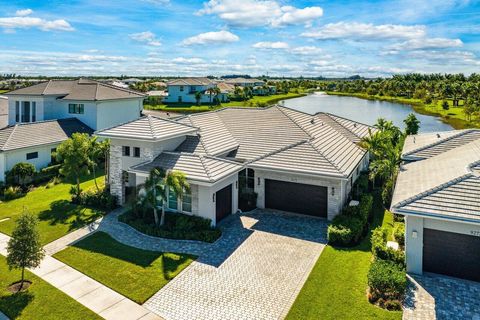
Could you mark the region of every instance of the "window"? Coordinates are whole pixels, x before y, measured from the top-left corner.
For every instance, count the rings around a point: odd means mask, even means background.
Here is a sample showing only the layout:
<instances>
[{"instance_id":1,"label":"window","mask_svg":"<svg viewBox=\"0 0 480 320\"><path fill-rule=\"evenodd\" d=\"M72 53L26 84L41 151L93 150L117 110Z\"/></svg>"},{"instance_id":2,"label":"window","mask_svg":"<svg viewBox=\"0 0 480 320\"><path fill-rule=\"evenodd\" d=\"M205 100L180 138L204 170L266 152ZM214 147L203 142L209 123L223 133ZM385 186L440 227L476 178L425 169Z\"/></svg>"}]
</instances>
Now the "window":
<instances>
[{"instance_id":1,"label":"window","mask_svg":"<svg viewBox=\"0 0 480 320\"><path fill-rule=\"evenodd\" d=\"M134 147L134 151L133 149L134 153L133 156L137 158L140 158L140 148L138 147Z\"/></svg>"},{"instance_id":2,"label":"window","mask_svg":"<svg viewBox=\"0 0 480 320\"><path fill-rule=\"evenodd\" d=\"M175 210L177 210L178 209L177 196L173 189L171 188L169 188L168 193L168 208Z\"/></svg>"},{"instance_id":3,"label":"window","mask_svg":"<svg viewBox=\"0 0 480 320\"><path fill-rule=\"evenodd\" d=\"M184 90L184 86L180 86L180 90L179 91L183 92Z\"/></svg>"},{"instance_id":4,"label":"window","mask_svg":"<svg viewBox=\"0 0 480 320\"><path fill-rule=\"evenodd\" d=\"M255 180L254 177L254 170L252 169L247 169L247 177L246 175L247 181L247 188L254 189Z\"/></svg>"},{"instance_id":5,"label":"window","mask_svg":"<svg viewBox=\"0 0 480 320\"><path fill-rule=\"evenodd\" d=\"M122 152L123 156L130 156L130 147L128 146L123 146L122 148Z\"/></svg>"},{"instance_id":6,"label":"window","mask_svg":"<svg viewBox=\"0 0 480 320\"><path fill-rule=\"evenodd\" d=\"M15 121L18 122L20 121L20 103L19 101L15 101Z\"/></svg>"},{"instance_id":7,"label":"window","mask_svg":"<svg viewBox=\"0 0 480 320\"><path fill-rule=\"evenodd\" d=\"M21 122L30 122L30 102L28 101L22 101L22 109Z\"/></svg>"},{"instance_id":8,"label":"window","mask_svg":"<svg viewBox=\"0 0 480 320\"><path fill-rule=\"evenodd\" d=\"M32 102L32 107L31 111L32 117L31 121L34 122L36 122L36 102Z\"/></svg>"},{"instance_id":9,"label":"window","mask_svg":"<svg viewBox=\"0 0 480 320\"><path fill-rule=\"evenodd\" d=\"M182 200L182 211L185 212L191 213L192 211L192 199L191 190L185 190Z\"/></svg>"},{"instance_id":10,"label":"window","mask_svg":"<svg viewBox=\"0 0 480 320\"><path fill-rule=\"evenodd\" d=\"M27 153L26 155L26 159L29 160L38 158L38 152L30 152L32 153Z\"/></svg>"},{"instance_id":11,"label":"window","mask_svg":"<svg viewBox=\"0 0 480 320\"><path fill-rule=\"evenodd\" d=\"M69 113L72 114L84 114L84 104L69 104L68 107Z\"/></svg>"},{"instance_id":12,"label":"window","mask_svg":"<svg viewBox=\"0 0 480 320\"><path fill-rule=\"evenodd\" d=\"M178 96L178 102L181 103L182 103L182 97L180 96Z\"/></svg>"}]
</instances>

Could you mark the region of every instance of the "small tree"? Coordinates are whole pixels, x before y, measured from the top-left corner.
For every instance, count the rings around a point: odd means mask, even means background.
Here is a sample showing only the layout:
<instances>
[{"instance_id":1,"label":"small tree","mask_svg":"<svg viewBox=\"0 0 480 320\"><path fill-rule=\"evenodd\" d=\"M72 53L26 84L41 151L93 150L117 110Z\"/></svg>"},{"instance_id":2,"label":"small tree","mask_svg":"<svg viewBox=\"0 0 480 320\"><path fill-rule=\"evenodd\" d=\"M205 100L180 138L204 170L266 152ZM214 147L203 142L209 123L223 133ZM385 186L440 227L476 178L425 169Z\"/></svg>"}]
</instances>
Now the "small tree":
<instances>
[{"instance_id":1,"label":"small tree","mask_svg":"<svg viewBox=\"0 0 480 320\"><path fill-rule=\"evenodd\" d=\"M447 100L443 100L442 103L442 108L445 110L449 110L449 104Z\"/></svg>"},{"instance_id":2,"label":"small tree","mask_svg":"<svg viewBox=\"0 0 480 320\"><path fill-rule=\"evenodd\" d=\"M27 178L32 178L36 172L35 166L33 164L25 162L22 162L15 164L12 168L9 173L12 177L14 177L15 182L23 186L24 186L27 181Z\"/></svg>"},{"instance_id":3,"label":"small tree","mask_svg":"<svg viewBox=\"0 0 480 320\"><path fill-rule=\"evenodd\" d=\"M97 191L100 191L96 180L96 169L98 166L100 161L105 158L110 147L110 143L109 140L98 141L97 137L90 138L90 143L89 154L91 167L93 175L94 181Z\"/></svg>"},{"instance_id":4,"label":"small tree","mask_svg":"<svg viewBox=\"0 0 480 320\"><path fill-rule=\"evenodd\" d=\"M202 93L199 91L198 90L195 94L195 96L196 104L199 105L201 104Z\"/></svg>"},{"instance_id":5,"label":"small tree","mask_svg":"<svg viewBox=\"0 0 480 320\"><path fill-rule=\"evenodd\" d=\"M20 216L16 223L16 226L12 233L12 236L7 245L7 263L10 270L13 268L18 268L22 270L20 287L19 291L23 288L25 268L34 268L39 265L45 254L39 239L39 233L37 229L37 219L35 216L24 211Z\"/></svg>"},{"instance_id":6,"label":"small tree","mask_svg":"<svg viewBox=\"0 0 480 320\"><path fill-rule=\"evenodd\" d=\"M78 198L81 192L80 185L80 176L90 174L91 163L90 154L91 143L88 134L84 133L74 133L72 137L62 143L57 149L56 156L58 160L62 165L60 171L60 173L68 178L74 179L76 183L76 187L74 192Z\"/></svg>"},{"instance_id":7,"label":"small tree","mask_svg":"<svg viewBox=\"0 0 480 320\"><path fill-rule=\"evenodd\" d=\"M406 134L409 135L413 135L418 133L420 126L420 122L413 113L410 113L404 121L404 122L406 126Z\"/></svg>"}]
</instances>

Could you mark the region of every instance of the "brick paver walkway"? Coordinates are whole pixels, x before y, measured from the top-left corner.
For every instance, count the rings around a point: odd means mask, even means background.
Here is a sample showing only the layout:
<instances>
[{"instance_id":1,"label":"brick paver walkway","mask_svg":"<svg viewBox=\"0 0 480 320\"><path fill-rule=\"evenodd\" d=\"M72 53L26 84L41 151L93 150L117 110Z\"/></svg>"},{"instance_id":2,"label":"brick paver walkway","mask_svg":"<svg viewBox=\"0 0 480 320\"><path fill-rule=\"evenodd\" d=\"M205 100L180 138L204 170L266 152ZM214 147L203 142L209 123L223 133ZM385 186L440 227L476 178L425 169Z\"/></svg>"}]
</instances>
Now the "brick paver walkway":
<instances>
[{"instance_id":1,"label":"brick paver walkway","mask_svg":"<svg viewBox=\"0 0 480 320\"><path fill-rule=\"evenodd\" d=\"M404 320L447 320L459 319L480 320L480 283L453 278L435 274L427 273L421 276L415 275L409 275L409 288L405 304L403 316Z\"/></svg>"},{"instance_id":2,"label":"brick paver walkway","mask_svg":"<svg viewBox=\"0 0 480 320\"><path fill-rule=\"evenodd\" d=\"M145 303L145 307L169 320L184 319L282 319L290 308L324 247L326 240L326 221L303 216L279 214L262 210L258 210L248 214L232 216L222 223L223 237L210 247L196 248L202 251L199 259L192 264Z\"/></svg>"}]
</instances>

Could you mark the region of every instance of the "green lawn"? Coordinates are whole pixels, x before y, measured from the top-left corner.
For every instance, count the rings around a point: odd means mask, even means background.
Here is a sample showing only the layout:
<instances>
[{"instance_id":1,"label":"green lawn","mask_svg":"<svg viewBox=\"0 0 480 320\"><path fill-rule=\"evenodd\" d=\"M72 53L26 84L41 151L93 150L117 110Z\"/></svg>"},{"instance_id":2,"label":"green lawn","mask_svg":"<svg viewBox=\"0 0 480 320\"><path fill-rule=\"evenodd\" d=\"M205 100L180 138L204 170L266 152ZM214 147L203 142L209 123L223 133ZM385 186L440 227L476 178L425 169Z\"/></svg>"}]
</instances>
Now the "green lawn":
<instances>
[{"instance_id":1,"label":"green lawn","mask_svg":"<svg viewBox=\"0 0 480 320\"><path fill-rule=\"evenodd\" d=\"M286 319L398 319L402 319L402 312L396 311L386 311L369 303L366 296L367 284L367 275L372 258L370 247L370 235L357 246L350 248L340 248L327 245L322 253L289 313ZM374 208L375 216L372 229L381 224L389 228L393 220L391 213L383 209L378 196L376 194Z\"/></svg>"},{"instance_id":2,"label":"green lawn","mask_svg":"<svg viewBox=\"0 0 480 320\"><path fill-rule=\"evenodd\" d=\"M87 319L103 319L59 290L27 271L25 278L33 282L29 289L23 293L12 294L6 289L9 285L20 280L21 272L18 270L9 271L4 257L0 255L0 310L11 319L22 319L26 320L31 319L56 319L60 320L67 319L72 320L76 319L80 320Z\"/></svg>"},{"instance_id":3,"label":"green lawn","mask_svg":"<svg viewBox=\"0 0 480 320\"><path fill-rule=\"evenodd\" d=\"M264 103L268 105L274 104L282 100L300 97L306 95L302 93L289 93L287 94L282 94L266 96L254 96L253 98L246 101L234 101L226 103L223 103L219 106L214 106L204 105L198 106L194 104L175 104L147 105L149 104L144 105L144 108L150 110L157 110L173 112L186 113L190 113L207 111L214 110L224 107L234 106L241 107L252 107L248 104L255 103Z\"/></svg>"},{"instance_id":4,"label":"green lawn","mask_svg":"<svg viewBox=\"0 0 480 320\"><path fill-rule=\"evenodd\" d=\"M192 262L196 257L184 254L165 253L142 250L124 245L116 241L107 234L102 232L97 232L53 256L58 259L98 281L136 302L142 304Z\"/></svg>"},{"instance_id":5,"label":"green lawn","mask_svg":"<svg viewBox=\"0 0 480 320\"><path fill-rule=\"evenodd\" d=\"M0 88L0 94L8 92L10 90L1 90Z\"/></svg>"},{"instance_id":6,"label":"green lawn","mask_svg":"<svg viewBox=\"0 0 480 320\"><path fill-rule=\"evenodd\" d=\"M30 192L24 197L17 199L0 203L0 220L10 218L9 220L0 222L0 232L10 235L14 229L16 217L23 212L24 208L31 213L37 215L39 222L40 239L42 244L46 244L63 236L70 232L95 220L105 213L104 211L77 205L69 203L71 198L69 191L72 185L68 183L61 183L48 189L43 185ZM94 188L94 181L90 178L86 178L81 185L82 189ZM105 177L102 176L96 179L99 184L103 183Z\"/></svg>"}]
</instances>

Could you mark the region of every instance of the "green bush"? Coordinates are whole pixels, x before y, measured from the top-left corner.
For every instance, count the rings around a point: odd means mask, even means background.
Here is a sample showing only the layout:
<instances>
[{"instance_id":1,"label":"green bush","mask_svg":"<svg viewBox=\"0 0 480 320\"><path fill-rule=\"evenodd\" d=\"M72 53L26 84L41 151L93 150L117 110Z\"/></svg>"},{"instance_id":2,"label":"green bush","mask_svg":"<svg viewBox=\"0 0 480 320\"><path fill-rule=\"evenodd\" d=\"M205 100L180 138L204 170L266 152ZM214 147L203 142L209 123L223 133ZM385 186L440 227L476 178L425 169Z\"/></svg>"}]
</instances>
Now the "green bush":
<instances>
[{"instance_id":1,"label":"green bush","mask_svg":"<svg viewBox=\"0 0 480 320\"><path fill-rule=\"evenodd\" d=\"M333 219L327 230L327 235L329 243L335 245L347 246L354 245L359 242L362 236L365 226L361 219L357 217L349 215L344 214L340 214Z\"/></svg>"},{"instance_id":2,"label":"green bush","mask_svg":"<svg viewBox=\"0 0 480 320\"><path fill-rule=\"evenodd\" d=\"M391 300L401 300L404 296L407 285L407 281L405 269L394 262L378 259L371 264L367 277L370 295L370 301L377 301L378 299Z\"/></svg>"},{"instance_id":3,"label":"green bush","mask_svg":"<svg viewBox=\"0 0 480 320\"><path fill-rule=\"evenodd\" d=\"M364 194L361 198L359 206L359 214L362 220L366 224L370 217L372 212L373 202L373 196L369 194Z\"/></svg>"},{"instance_id":4,"label":"green bush","mask_svg":"<svg viewBox=\"0 0 480 320\"><path fill-rule=\"evenodd\" d=\"M7 201L13 200L21 197L24 196L24 193L23 193L21 188L17 186L11 186L7 188L6 188L4 192L4 199Z\"/></svg>"},{"instance_id":5,"label":"green bush","mask_svg":"<svg viewBox=\"0 0 480 320\"><path fill-rule=\"evenodd\" d=\"M30 163L26 162L21 162L14 165L11 170L6 173L6 180L8 184L19 185L25 185L28 183L30 183L33 177L37 173L34 165Z\"/></svg>"},{"instance_id":6,"label":"green bush","mask_svg":"<svg viewBox=\"0 0 480 320\"><path fill-rule=\"evenodd\" d=\"M353 197L356 199L360 199L362 195L368 192L369 186L369 182L368 175L364 173L362 173L357 179L354 185L353 190Z\"/></svg>"},{"instance_id":7,"label":"green bush","mask_svg":"<svg viewBox=\"0 0 480 320\"><path fill-rule=\"evenodd\" d=\"M116 197L110 194L110 192L106 189L102 189L98 191L91 189L92 190L83 191L78 199L76 197L72 197L72 203L74 198L76 203L81 204L81 205L93 207L101 209L111 210L116 207Z\"/></svg>"},{"instance_id":8,"label":"green bush","mask_svg":"<svg viewBox=\"0 0 480 320\"><path fill-rule=\"evenodd\" d=\"M394 236L395 240L399 243L399 245L403 247L405 244L405 224L403 223L398 222L394 224Z\"/></svg>"},{"instance_id":9,"label":"green bush","mask_svg":"<svg viewBox=\"0 0 480 320\"><path fill-rule=\"evenodd\" d=\"M372 231L371 242L371 249L373 254L375 258L380 259L391 261L403 267L405 266L405 255L403 251L399 250L395 250L386 246L387 242L388 234L388 230L385 228L379 227Z\"/></svg>"},{"instance_id":10,"label":"green bush","mask_svg":"<svg viewBox=\"0 0 480 320\"><path fill-rule=\"evenodd\" d=\"M391 199L392 201L393 192L394 180L392 179L388 179L384 184L382 188L382 200L383 202L386 207L390 207Z\"/></svg>"},{"instance_id":11,"label":"green bush","mask_svg":"<svg viewBox=\"0 0 480 320\"><path fill-rule=\"evenodd\" d=\"M221 235L221 230L211 226L211 220L197 216L193 216L177 213L165 212L165 224L162 226L156 226L154 223L153 212L149 211L146 212L134 205L132 209L119 217L119 221L123 222L131 226L140 232L152 236L171 239L194 240L208 242L212 243L218 239Z\"/></svg>"}]
</instances>

